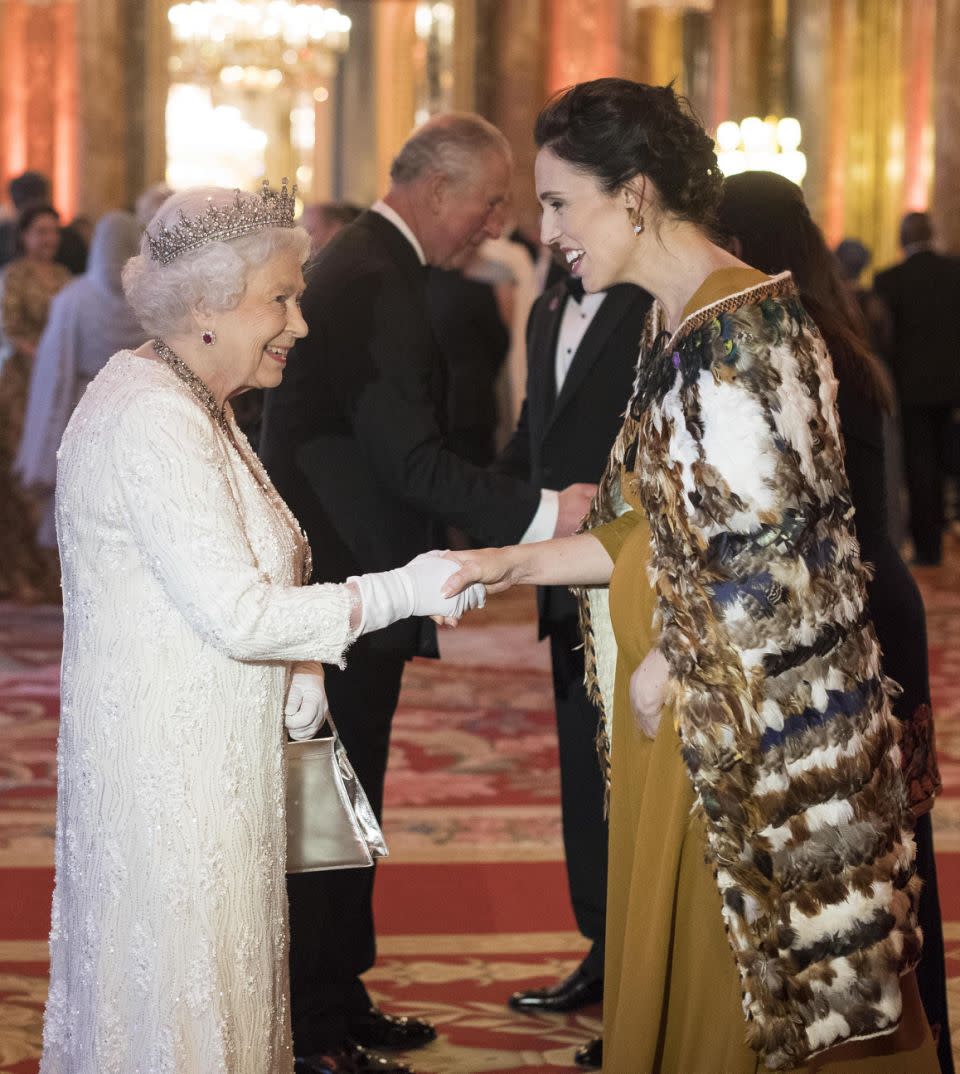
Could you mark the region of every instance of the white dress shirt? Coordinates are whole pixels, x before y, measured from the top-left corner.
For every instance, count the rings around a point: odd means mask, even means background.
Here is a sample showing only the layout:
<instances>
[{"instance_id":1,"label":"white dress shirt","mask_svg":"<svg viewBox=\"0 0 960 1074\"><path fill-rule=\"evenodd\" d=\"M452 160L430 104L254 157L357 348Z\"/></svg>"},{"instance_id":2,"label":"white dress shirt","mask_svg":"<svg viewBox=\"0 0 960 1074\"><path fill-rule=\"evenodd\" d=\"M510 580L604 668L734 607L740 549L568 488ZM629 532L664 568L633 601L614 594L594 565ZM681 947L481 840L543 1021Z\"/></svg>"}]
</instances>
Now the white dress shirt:
<instances>
[{"instance_id":1,"label":"white dress shirt","mask_svg":"<svg viewBox=\"0 0 960 1074\"><path fill-rule=\"evenodd\" d=\"M567 297L562 317L554 360L556 392L559 396L573 360L590 324L606 297L606 291L584 295L579 303L571 296ZM540 505L521 543L550 539L555 531L559 512L559 494L552 490L543 490Z\"/></svg>"},{"instance_id":2,"label":"white dress shirt","mask_svg":"<svg viewBox=\"0 0 960 1074\"><path fill-rule=\"evenodd\" d=\"M559 396L571 364L591 322L606 297L606 292L584 294L578 303L572 296L568 296L561 321L555 358L555 375L557 396Z\"/></svg>"},{"instance_id":3,"label":"white dress shirt","mask_svg":"<svg viewBox=\"0 0 960 1074\"><path fill-rule=\"evenodd\" d=\"M424 252L420 243L413 231L399 213L383 200L378 200L371 207L371 211L375 212L387 219L400 231L409 242L416 253L422 266L427 264Z\"/></svg>"}]
</instances>

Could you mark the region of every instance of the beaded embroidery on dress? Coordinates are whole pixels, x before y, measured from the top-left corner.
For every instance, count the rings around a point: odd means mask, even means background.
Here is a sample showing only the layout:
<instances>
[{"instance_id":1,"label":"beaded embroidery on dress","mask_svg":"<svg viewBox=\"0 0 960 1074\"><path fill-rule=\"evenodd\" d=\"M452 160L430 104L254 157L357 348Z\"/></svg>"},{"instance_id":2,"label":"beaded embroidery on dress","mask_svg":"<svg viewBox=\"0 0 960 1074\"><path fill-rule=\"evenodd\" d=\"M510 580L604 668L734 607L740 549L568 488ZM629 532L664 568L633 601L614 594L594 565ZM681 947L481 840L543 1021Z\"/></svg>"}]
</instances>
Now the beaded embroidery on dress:
<instances>
[{"instance_id":1,"label":"beaded embroidery on dress","mask_svg":"<svg viewBox=\"0 0 960 1074\"><path fill-rule=\"evenodd\" d=\"M340 662L352 639L349 592L340 585L299 586L303 554L294 522L226 409L227 433L218 427L186 387L163 364L120 351L96 378L74 413L60 449L57 500L65 615L50 992L45 1016L43 1074L289 1074L292 1069L287 972L283 712L290 660Z\"/></svg>"}]
</instances>

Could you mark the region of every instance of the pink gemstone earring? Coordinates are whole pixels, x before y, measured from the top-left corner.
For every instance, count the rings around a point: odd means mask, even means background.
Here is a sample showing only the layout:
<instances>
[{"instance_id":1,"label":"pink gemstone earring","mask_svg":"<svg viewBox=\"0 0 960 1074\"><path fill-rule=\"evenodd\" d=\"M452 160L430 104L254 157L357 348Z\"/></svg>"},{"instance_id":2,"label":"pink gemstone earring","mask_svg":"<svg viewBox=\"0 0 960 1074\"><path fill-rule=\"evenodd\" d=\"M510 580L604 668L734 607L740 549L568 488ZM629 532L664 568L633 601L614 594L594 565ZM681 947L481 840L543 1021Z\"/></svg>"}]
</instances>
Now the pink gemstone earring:
<instances>
[{"instance_id":1,"label":"pink gemstone earring","mask_svg":"<svg viewBox=\"0 0 960 1074\"><path fill-rule=\"evenodd\" d=\"M216 336L214 330L204 330L201 334L201 339L205 346L211 346L215 344L216 340Z\"/></svg>"}]
</instances>

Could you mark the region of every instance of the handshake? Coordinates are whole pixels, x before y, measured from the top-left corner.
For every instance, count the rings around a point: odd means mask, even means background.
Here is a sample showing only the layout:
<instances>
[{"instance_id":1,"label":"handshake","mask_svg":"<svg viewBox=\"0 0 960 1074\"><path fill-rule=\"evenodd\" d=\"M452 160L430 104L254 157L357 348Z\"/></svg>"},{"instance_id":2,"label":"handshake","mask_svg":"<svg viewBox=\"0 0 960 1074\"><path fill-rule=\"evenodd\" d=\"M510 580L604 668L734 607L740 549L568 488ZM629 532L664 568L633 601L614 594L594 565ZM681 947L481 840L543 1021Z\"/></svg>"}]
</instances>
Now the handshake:
<instances>
[{"instance_id":1,"label":"handshake","mask_svg":"<svg viewBox=\"0 0 960 1074\"><path fill-rule=\"evenodd\" d=\"M460 564L439 551L432 551L417 556L404 567L386 572L350 577L347 582L354 584L359 592L362 604L361 633L379 630L399 620L413 616L428 616L439 622L450 624L460 619L467 612L485 606L486 590L482 584L474 583L455 596L443 596L442 589L449 578L460 570Z\"/></svg>"}]
</instances>

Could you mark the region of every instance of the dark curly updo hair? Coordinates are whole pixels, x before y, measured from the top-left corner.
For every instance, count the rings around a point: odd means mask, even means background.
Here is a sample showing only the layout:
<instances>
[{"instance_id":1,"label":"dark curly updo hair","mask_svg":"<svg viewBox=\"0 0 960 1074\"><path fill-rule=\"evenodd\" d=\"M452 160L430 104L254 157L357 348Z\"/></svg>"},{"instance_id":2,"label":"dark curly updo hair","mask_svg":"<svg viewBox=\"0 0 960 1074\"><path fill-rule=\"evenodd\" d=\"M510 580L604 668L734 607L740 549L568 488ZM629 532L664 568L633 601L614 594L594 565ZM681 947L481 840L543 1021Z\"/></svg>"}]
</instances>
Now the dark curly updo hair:
<instances>
[{"instance_id":1,"label":"dark curly updo hair","mask_svg":"<svg viewBox=\"0 0 960 1074\"><path fill-rule=\"evenodd\" d=\"M539 148L547 147L558 157L597 178L606 194L612 194L639 173L649 178L658 190L663 207L677 217L710 228L721 199L723 178L718 166L713 141L693 113L686 99L677 95L671 86L656 86L610 77L577 84L550 99L537 118L534 137Z\"/></svg>"}]
</instances>

